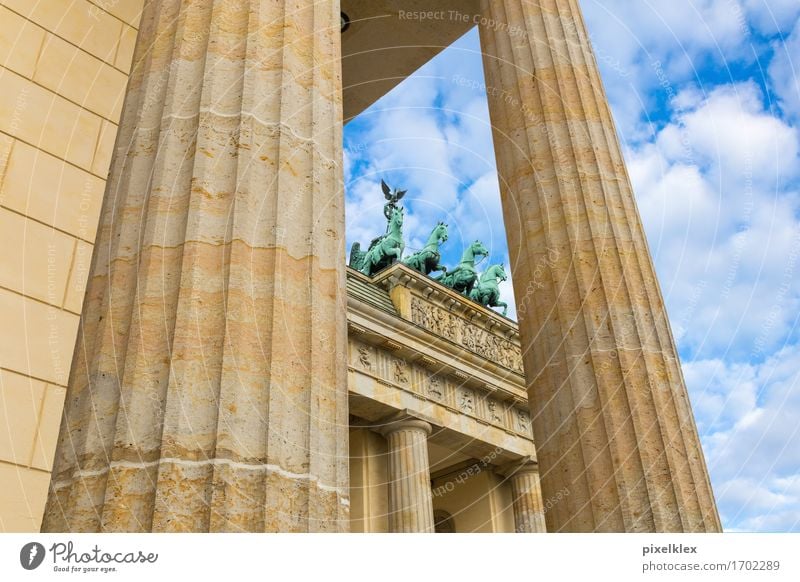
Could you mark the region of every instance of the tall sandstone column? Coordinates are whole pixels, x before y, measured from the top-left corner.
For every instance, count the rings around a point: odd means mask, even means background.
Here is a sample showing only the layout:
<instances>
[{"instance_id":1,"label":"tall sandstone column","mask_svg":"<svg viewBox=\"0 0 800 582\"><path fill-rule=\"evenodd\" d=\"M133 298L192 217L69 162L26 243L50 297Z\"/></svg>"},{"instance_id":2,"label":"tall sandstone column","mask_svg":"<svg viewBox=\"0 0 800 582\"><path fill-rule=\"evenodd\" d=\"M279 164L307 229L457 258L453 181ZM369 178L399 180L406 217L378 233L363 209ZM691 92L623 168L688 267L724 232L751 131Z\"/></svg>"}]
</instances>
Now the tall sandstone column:
<instances>
[{"instance_id":1,"label":"tall sandstone column","mask_svg":"<svg viewBox=\"0 0 800 582\"><path fill-rule=\"evenodd\" d=\"M388 442L389 512L389 531L395 533L434 533L434 524L427 438L433 429L429 423L419 420L410 419L394 422L381 430Z\"/></svg>"},{"instance_id":2,"label":"tall sandstone column","mask_svg":"<svg viewBox=\"0 0 800 582\"><path fill-rule=\"evenodd\" d=\"M102 213L42 531L334 531L347 529L348 506L344 272L344 213L340 163L342 127L339 2L314 0L155 0L146 4Z\"/></svg>"},{"instance_id":3,"label":"tall sandstone column","mask_svg":"<svg viewBox=\"0 0 800 582\"><path fill-rule=\"evenodd\" d=\"M544 499L561 499L546 512L547 531L720 531L720 524L677 353L616 133L577 0L482 0L483 24L480 29L489 104L524 353L525 368Z\"/></svg>"}]
</instances>

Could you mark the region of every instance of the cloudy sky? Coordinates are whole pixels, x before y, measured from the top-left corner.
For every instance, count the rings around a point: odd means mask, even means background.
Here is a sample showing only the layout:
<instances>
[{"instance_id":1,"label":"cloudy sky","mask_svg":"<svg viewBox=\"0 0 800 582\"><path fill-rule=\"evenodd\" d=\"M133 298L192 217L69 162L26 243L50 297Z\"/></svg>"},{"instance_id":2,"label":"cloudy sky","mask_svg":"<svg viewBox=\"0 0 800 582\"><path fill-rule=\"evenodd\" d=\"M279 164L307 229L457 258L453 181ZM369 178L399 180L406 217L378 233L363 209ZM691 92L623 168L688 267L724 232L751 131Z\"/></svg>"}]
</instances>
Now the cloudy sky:
<instances>
[{"instance_id":1,"label":"cloudy sky","mask_svg":"<svg viewBox=\"0 0 800 582\"><path fill-rule=\"evenodd\" d=\"M615 119L679 349L724 526L731 531L800 531L800 234L800 86L800 1L792 0L580 0ZM485 264L508 261L482 71L477 30L473 30L345 127L348 240L366 243L383 230L380 179L407 189L406 250L420 248L438 219L450 224L450 239L444 248L446 265L456 264L465 242L480 238L493 254ZM510 282L502 288L506 301L514 303Z\"/></svg>"}]
</instances>

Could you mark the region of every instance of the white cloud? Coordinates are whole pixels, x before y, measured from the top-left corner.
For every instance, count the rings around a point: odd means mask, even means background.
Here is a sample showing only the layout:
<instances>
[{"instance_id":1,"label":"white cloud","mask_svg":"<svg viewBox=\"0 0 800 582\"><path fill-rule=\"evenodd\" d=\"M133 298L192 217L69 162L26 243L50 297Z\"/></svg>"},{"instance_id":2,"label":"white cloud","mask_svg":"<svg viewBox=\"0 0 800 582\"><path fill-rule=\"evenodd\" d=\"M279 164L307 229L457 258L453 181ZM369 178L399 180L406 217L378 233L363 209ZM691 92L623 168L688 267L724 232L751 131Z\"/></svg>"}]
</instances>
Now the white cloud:
<instances>
[{"instance_id":1,"label":"white cloud","mask_svg":"<svg viewBox=\"0 0 800 582\"><path fill-rule=\"evenodd\" d=\"M685 111L671 124L660 132L657 143L674 161L682 158L687 151L700 166L711 167L719 179L731 178L722 185L726 192L732 187L739 191L744 190L746 176L759 182L754 185L772 188L795 177L798 171L798 138L796 130L764 110L762 93L753 82L717 86L691 110Z\"/></svg>"},{"instance_id":2,"label":"white cloud","mask_svg":"<svg viewBox=\"0 0 800 582\"><path fill-rule=\"evenodd\" d=\"M764 34L774 34L781 31L790 30L800 15L800 3L795 0L744 0L745 13L753 28Z\"/></svg>"},{"instance_id":3,"label":"white cloud","mask_svg":"<svg viewBox=\"0 0 800 582\"><path fill-rule=\"evenodd\" d=\"M798 21L791 34L785 42L776 41L773 45L774 57L769 66L769 74L772 87L778 98L781 106L787 115L795 119L800 118L800 21Z\"/></svg>"},{"instance_id":4,"label":"white cloud","mask_svg":"<svg viewBox=\"0 0 800 582\"><path fill-rule=\"evenodd\" d=\"M601 31L610 40L596 52L623 137L633 144L626 156L676 338L683 355L685 375L724 525L727 529L745 531L796 531L800 529L800 349L797 314L800 310L800 202L798 198L798 133L791 121L800 118L800 93L793 69L800 70L800 23L794 26L800 4L775 2L773 30L794 30L786 45L776 42L769 77L787 118L782 120L754 82L740 82L704 85L694 81L661 43L658 30L648 26L646 8L623 3L633 11L630 18L619 12L626 25L639 32L625 38L624 27ZM700 35L679 46L702 71L705 61L715 59L712 37ZM668 120L649 136L643 112L664 91ZM717 59L721 68L742 57L738 46L746 37L732 30L733 41L719 47L726 58ZM673 40L695 35L690 22L681 30L667 26L661 33L675 32ZM771 25L763 17L746 22L747 28L764 32ZM647 64L657 59L664 63L662 78L653 78ZM726 19L720 14L709 30L724 30ZM753 0L742 6L749 19L758 2ZM607 14L588 26L599 31L598 22L613 17ZM635 82L619 71L630 71L640 76ZM601 2L597 8L619 7L616 2ZM713 3L701 3L709 10Z\"/></svg>"},{"instance_id":5,"label":"white cloud","mask_svg":"<svg viewBox=\"0 0 800 582\"><path fill-rule=\"evenodd\" d=\"M648 111L657 110L659 103L679 93L682 86L700 76L698 70L709 65L728 76L731 81L734 74L726 68L735 61L749 62L752 58L750 27L746 17L748 13L738 0L653 0L646 2L632 2L628 0L581 0L594 50L621 135L626 142L638 142L650 136L647 124L641 123L649 119Z\"/></svg>"},{"instance_id":6,"label":"white cloud","mask_svg":"<svg viewBox=\"0 0 800 582\"><path fill-rule=\"evenodd\" d=\"M756 372L753 366L747 363L735 363L729 364L720 359L689 361L683 367L686 382L692 389L693 408L697 418L698 429L702 435L723 427L728 428L756 408L758 387L755 382Z\"/></svg>"},{"instance_id":7,"label":"white cloud","mask_svg":"<svg viewBox=\"0 0 800 582\"><path fill-rule=\"evenodd\" d=\"M463 241L481 240L493 255L489 258L494 262L499 262L506 259L506 238L496 170L485 174L473 183L464 193L453 214L459 229L459 238Z\"/></svg>"},{"instance_id":8,"label":"white cloud","mask_svg":"<svg viewBox=\"0 0 800 582\"><path fill-rule=\"evenodd\" d=\"M654 141L628 153L629 167L641 213L676 334L683 348L695 353L716 354L729 352L737 356L752 352L769 353L790 330L800 303L800 284L794 276L800 242L799 202L792 185L796 182L798 163L798 137L795 129L764 111L757 88L748 83L719 87L689 110L684 110L659 132Z\"/></svg>"},{"instance_id":9,"label":"white cloud","mask_svg":"<svg viewBox=\"0 0 800 582\"><path fill-rule=\"evenodd\" d=\"M731 529L749 531L800 531L800 425L797 421L800 416L800 344L792 344L779 350L761 364L746 362L727 362L720 359L704 360L685 363L684 369L706 454L708 464L723 521Z\"/></svg>"}]
</instances>

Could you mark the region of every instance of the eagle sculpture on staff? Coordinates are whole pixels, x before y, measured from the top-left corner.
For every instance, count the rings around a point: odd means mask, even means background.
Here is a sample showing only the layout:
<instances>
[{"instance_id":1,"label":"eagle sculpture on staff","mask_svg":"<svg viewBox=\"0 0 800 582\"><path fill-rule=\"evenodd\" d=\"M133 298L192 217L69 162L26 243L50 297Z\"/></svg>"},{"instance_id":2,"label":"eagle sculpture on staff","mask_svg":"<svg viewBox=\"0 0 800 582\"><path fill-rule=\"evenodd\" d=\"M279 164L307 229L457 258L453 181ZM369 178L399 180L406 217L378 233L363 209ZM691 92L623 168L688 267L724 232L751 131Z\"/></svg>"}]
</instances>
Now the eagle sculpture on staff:
<instances>
[{"instance_id":1,"label":"eagle sculpture on staff","mask_svg":"<svg viewBox=\"0 0 800 582\"><path fill-rule=\"evenodd\" d=\"M390 220L393 210L396 208L399 201L406 194L407 190L403 190L395 189L394 191L386 184L384 180L381 180L381 187L387 202L384 207L384 214L387 220Z\"/></svg>"}]
</instances>

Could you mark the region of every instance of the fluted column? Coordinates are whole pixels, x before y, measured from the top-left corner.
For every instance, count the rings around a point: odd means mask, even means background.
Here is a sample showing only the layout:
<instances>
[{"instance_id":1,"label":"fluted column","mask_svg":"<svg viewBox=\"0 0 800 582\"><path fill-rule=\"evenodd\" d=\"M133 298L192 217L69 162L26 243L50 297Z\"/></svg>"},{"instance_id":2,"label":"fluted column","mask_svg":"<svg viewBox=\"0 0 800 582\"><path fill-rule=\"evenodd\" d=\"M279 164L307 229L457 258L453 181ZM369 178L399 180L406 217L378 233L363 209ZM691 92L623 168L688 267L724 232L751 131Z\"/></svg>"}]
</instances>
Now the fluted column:
<instances>
[{"instance_id":1,"label":"fluted column","mask_svg":"<svg viewBox=\"0 0 800 582\"><path fill-rule=\"evenodd\" d=\"M516 533L546 533L545 516L539 479L538 464L534 461L529 461L523 464L507 469L504 473L508 478L512 491L512 499Z\"/></svg>"},{"instance_id":2,"label":"fluted column","mask_svg":"<svg viewBox=\"0 0 800 582\"><path fill-rule=\"evenodd\" d=\"M434 532L434 524L427 439L432 429L429 423L414 419L396 421L381 430L388 442L389 510L389 531L399 533Z\"/></svg>"},{"instance_id":3,"label":"fluted column","mask_svg":"<svg viewBox=\"0 0 800 582\"><path fill-rule=\"evenodd\" d=\"M720 531L720 522L671 331L614 126L577 0L482 0L484 23L480 28L487 90L523 348L531 411L544 498L552 498L562 491L563 499L546 513L547 531Z\"/></svg>"},{"instance_id":4,"label":"fluted column","mask_svg":"<svg viewBox=\"0 0 800 582\"><path fill-rule=\"evenodd\" d=\"M340 2L313 0L154 0L146 3L101 217L42 531L333 531L346 529L348 523L346 344L344 285L344 212L341 164Z\"/></svg>"}]
</instances>

